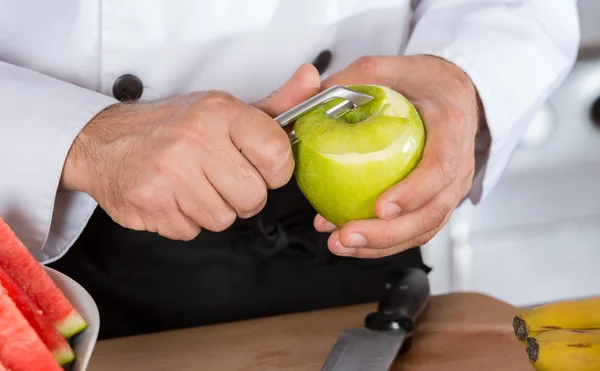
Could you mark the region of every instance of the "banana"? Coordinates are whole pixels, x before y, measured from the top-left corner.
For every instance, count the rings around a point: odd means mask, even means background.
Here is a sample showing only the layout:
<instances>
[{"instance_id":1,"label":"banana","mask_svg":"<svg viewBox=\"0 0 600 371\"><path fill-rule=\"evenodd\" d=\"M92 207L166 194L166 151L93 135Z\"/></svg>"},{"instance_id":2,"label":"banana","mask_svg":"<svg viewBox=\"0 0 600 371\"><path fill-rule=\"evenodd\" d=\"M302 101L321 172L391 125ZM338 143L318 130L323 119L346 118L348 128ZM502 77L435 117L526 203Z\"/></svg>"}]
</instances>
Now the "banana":
<instances>
[{"instance_id":1,"label":"banana","mask_svg":"<svg viewBox=\"0 0 600 371\"><path fill-rule=\"evenodd\" d=\"M524 312L513 318L513 326L515 334L519 340L524 341L533 335L550 330L559 329L600 329L600 297L593 297L582 299L570 300L546 304Z\"/></svg>"},{"instance_id":2,"label":"banana","mask_svg":"<svg viewBox=\"0 0 600 371\"><path fill-rule=\"evenodd\" d=\"M527 339L528 345L526 351L530 361L534 368L538 371L596 371L600 369L600 330L565 330L561 329L547 331L539 334L535 337L531 337Z\"/></svg>"},{"instance_id":3,"label":"banana","mask_svg":"<svg viewBox=\"0 0 600 371\"><path fill-rule=\"evenodd\" d=\"M540 333L533 337L529 337L527 340L528 345L534 338L536 343L541 344L568 343L573 343L600 344L600 329L583 330L571 329L559 329L555 330L551 330Z\"/></svg>"}]
</instances>

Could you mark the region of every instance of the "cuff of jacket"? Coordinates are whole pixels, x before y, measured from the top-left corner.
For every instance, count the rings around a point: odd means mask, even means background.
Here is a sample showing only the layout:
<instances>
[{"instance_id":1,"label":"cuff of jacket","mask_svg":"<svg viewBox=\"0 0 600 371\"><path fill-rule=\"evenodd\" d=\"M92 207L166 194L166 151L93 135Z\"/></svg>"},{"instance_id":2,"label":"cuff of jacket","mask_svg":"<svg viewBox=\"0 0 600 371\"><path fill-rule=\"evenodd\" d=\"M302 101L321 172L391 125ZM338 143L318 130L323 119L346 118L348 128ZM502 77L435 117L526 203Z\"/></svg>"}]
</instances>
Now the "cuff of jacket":
<instances>
[{"instance_id":1,"label":"cuff of jacket","mask_svg":"<svg viewBox=\"0 0 600 371\"><path fill-rule=\"evenodd\" d=\"M39 195L43 200L43 210L52 214L46 214L41 222L37 240L28 245L38 260L45 264L52 262L62 257L75 242L84 229L97 206L96 201L86 193L71 191L58 191L59 183L65 161L69 150L76 137L86 124L101 111L117 101L109 97L90 92L80 93L78 96L77 105L70 105L69 116L60 127L51 156L46 159L48 168L45 173L47 179L43 185L44 189L40 189Z\"/></svg>"},{"instance_id":2,"label":"cuff of jacket","mask_svg":"<svg viewBox=\"0 0 600 371\"><path fill-rule=\"evenodd\" d=\"M47 263L61 257L80 235L97 205L89 195L77 192L57 192L65 160L72 144L83 127L98 113L110 105L117 103L116 99L29 70L0 62L0 94L5 101L0 103L0 124L6 145L0 148L2 158L11 159L0 164L0 171L4 178L0 182L0 213L18 236L40 262Z\"/></svg>"}]
</instances>

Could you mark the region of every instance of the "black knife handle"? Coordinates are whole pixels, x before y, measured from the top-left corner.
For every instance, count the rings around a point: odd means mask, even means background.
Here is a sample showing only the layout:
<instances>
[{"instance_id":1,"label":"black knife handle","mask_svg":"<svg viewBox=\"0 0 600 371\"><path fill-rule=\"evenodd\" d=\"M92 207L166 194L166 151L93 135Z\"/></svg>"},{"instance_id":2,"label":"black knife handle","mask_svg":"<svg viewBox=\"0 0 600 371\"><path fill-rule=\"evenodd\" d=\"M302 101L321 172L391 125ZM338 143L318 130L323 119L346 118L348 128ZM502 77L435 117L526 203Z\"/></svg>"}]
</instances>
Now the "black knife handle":
<instances>
[{"instance_id":1,"label":"black knife handle","mask_svg":"<svg viewBox=\"0 0 600 371\"><path fill-rule=\"evenodd\" d=\"M430 288L427 274L424 270L417 268L410 268L398 271L392 274L386 282L385 290L379 302L377 311L369 314L365 319L365 326L371 330L380 331L399 331L406 332L407 336L411 336L414 330L416 320L428 303L430 295Z\"/></svg>"}]
</instances>

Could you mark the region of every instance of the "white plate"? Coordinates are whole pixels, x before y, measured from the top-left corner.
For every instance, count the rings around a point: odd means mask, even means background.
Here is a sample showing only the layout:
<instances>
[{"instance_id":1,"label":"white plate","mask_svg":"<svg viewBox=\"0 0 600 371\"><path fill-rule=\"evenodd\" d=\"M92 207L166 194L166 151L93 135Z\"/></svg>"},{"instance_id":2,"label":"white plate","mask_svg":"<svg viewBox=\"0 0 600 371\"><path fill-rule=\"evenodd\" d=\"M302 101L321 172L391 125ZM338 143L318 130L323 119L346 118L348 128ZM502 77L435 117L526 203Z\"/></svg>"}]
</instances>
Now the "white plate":
<instances>
[{"instance_id":1,"label":"white plate","mask_svg":"<svg viewBox=\"0 0 600 371\"><path fill-rule=\"evenodd\" d=\"M63 292L67 298L88 323L88 327L78 334L73 339L73 350L76 356L76 360L68 371L85 371L87 367L97 340L99 329L100 321L98 309L95 302L86 290L80 285L72 279L61 273L48 267L44 267L46 271L56 284Z\"/></svg>"}]
</instances>

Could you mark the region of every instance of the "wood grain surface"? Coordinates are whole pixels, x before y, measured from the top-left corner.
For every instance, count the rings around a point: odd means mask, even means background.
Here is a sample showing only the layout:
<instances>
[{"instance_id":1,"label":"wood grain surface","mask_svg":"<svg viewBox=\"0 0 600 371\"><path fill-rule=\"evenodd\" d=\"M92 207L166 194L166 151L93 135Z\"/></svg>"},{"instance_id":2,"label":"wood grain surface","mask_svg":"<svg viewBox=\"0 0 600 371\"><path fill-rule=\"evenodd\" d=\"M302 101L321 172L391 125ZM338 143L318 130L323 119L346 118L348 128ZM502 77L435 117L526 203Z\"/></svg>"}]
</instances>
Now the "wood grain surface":
<instances>
[{"instance_id":1,"label":"wood grain surface","mask_svg":"<svg viewBox=\"0 0 600 371\"><path fill-rule=\"evenodd\" d=\"M340 331L346 328L361 326L365 315L374 309L377 304L369 304L210 326L101 341L97 343L88 371L112 371L119 370L136 371L173 370L264 371L272 370L299 371L320 370ZM512 334L512 318L519 310L507 304L484 295L471 293L456 293L433 297L423 317L409 353L398 358L393 367L393 371L466 371L470 370L503 371L533 371L527 359L523 345Z\"/></svg>"}]
</instances>

